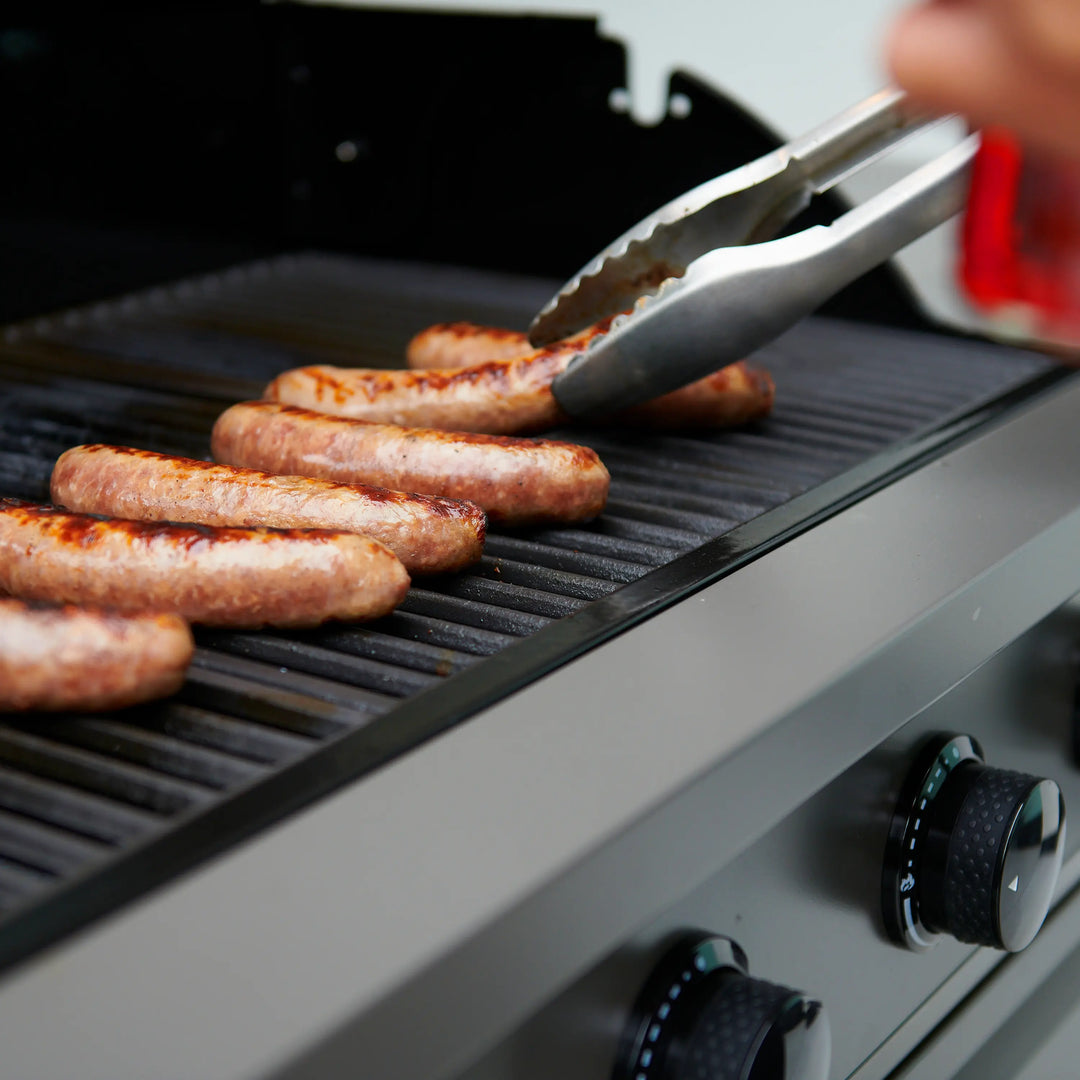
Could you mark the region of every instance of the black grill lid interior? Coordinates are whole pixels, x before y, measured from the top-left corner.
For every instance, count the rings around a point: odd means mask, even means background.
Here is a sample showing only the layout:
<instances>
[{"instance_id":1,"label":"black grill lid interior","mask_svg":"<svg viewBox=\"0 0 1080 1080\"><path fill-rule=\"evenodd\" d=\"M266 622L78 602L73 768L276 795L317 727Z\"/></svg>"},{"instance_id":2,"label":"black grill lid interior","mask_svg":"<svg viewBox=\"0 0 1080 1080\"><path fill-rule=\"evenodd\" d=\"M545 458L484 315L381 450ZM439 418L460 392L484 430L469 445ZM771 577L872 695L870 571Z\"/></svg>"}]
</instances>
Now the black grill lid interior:
<instances>
[{"instance_id":1,"label":"black grill lid interior","mask_svg":"<svg viewBox=\"0 0 1080 1080\"><path fill-rule=\"evenodd\" d=\"M948 337L819 319L804 323L760 354L779 386L775 413L764 422L736 430L693 436L573 429L555 434L595 446L613 475L606 513L588 525L491 533L480 565L462 574L418 581L395 614L366 626L336 625L305 633L201 631L191 676L174 700L110 715L12 719L0 724L0 964L6 964L347 780L352 780L804 528L1059 376L1043 357ZM433 321L462 318L521 328L553 288L547 280L306 253L255 264L7 329L0 345L0 494L44 500L54 459L70 445L101 440L206 458L212 421L227 404L259 395L266 380L287 366L324 361L367 366L398 366L407 337Z\"/></svg>"}]
</instances>

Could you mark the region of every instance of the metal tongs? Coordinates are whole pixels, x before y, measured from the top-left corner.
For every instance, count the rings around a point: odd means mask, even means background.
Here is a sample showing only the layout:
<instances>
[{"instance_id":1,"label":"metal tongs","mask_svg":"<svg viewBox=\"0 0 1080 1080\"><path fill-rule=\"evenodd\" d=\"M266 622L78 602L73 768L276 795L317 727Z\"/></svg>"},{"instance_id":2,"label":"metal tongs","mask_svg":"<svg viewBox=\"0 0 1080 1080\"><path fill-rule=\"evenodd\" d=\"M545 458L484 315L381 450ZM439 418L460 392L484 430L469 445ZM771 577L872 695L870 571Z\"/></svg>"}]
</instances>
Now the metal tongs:
<instances>
[{"instance_id":1,"label":"metal tongs","mask_svg":"<svg viewBox=\"0 0 1080 1080\"><path fill-rule=\"evenodd\" d=\"M657 210L603 250L558 292L533 320L528 337L536 347L564 338L608 316L617 315L608 333L595 337L552 386L559 403L570 415L583 416L628 407L696 380L768 343L851 281L961 210L965 204L970 164L979 143L975 134L826 226L818 225L779 239L770 239L816 196L864 167L907 137L939 121L911 116L901 92L887 88L779 149L697 187Z\"/></svg>"}]
</instances>

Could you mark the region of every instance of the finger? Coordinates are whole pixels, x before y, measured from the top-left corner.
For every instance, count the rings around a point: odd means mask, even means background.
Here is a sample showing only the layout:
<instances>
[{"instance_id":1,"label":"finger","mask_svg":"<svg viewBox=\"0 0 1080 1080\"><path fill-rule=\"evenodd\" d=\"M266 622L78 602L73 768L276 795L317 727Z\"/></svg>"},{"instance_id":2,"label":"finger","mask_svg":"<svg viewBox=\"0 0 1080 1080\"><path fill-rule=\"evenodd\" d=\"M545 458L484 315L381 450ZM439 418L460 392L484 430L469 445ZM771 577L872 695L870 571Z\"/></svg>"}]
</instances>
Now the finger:
<instances>
[{"instance_id":1,"label":"finger","mask_svg":"<svg viewBox=\"0 0 1080 1080\"><path fill-rule=\"evenodd\" d=\"M1075 73L1080 66L1080 5L1074 0L994 0L995 13L1001 21L1002 31L1012 43L1013 48L1024 52L1032 62L1047 66L1060 75Z\"/></svg>"},{"instance_id":2,"label":"finger","mask_svg":"<svg viewBox=\"0 0 1080 1080\"><path fill-rule=\"evenodd\" d=\"M908 91L915 103L937 112L961 111L976 126L998 125L1011 128L1026 142L1080 160L1080 125L1076 121L1080 99L1080 72L1068 78L1030 61L1024 52L1016 49L991 7L954 1L911 9L896 22L887 47L887 60L896 82Z\"/></svg>"}]
</instances>

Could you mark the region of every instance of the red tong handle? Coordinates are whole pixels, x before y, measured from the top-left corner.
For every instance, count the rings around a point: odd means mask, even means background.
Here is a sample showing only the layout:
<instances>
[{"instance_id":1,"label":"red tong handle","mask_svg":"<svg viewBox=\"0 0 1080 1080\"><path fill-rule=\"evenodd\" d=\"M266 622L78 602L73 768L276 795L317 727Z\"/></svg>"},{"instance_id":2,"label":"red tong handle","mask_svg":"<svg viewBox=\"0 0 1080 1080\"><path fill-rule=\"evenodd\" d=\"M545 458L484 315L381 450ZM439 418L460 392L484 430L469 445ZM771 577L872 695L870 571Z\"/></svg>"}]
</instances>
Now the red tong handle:
<instances>
[{"instance_id":1,"label":"red tong handle","mask_svg":"<svg viewBox=\"0 0 1080 1080\"><path fill-rule=\"evenodd\" d=\"M1014 331L1068 344L1080 344L1080 164L1067 163L1033 154L1006 131L990 130L983 133L980 147L973 164L972 179L962 233L961 284L970 300L992 318Z\"/></svg>"}]
</instances>

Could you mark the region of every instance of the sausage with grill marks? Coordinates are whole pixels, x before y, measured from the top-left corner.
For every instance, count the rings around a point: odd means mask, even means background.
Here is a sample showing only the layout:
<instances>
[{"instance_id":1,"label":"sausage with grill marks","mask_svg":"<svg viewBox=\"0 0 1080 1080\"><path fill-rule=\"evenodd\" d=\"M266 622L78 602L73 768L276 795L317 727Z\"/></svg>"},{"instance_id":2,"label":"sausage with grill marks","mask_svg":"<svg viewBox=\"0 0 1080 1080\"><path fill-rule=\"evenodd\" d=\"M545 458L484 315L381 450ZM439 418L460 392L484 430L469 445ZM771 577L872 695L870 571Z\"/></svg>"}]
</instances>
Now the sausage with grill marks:
<instances>
[{"instance_id":1,"label":"sausage with grill marks","mask_svg":"<svg viewBox=\"0 0 1080 1080\"><path fill-rule=\"evenodd\" d=\"M315 476L349 483L363 482L469 500L483 507L492 522L510 525L584 521L600 513L606 501L611 477L593 449L562 442L433 430L372 423L266 401L237 404L220 415L212 434L212 453L218 461L270 471Z\"/></svg>"},{"instance_id":2,"label":"sausage with grill marks","mask_svg":"<svg viewBox=\"0 0 1080 1080\"><path fill-rule=\"evenodd\" d=\"M74 511L140 520L191 522L212 526L339 529L372 537L389 547L411 573L438 573L460 569L480 559L487 525L483 510L471 503L362 485L337 483L302 476L280 475L123 447L95 444L69 449L59 458L52 473L51 496L55 503Z\"/></svg>"},{"instance_id":3,"label":"sausage with grill marks","mask_svg":"<svg viewBox=\"0 0 1080 1080\"><path fill-rule=\"evenodd\" d=\"M285 371L267 386L265 398L333 414L380 422L499 434L520 434L545 430L569 421L551 390L552 383L593 338L608 331L609 319L557 344L511 357L497 358L502 352L516 349L513 333L462 323L440 325L422 333L409 347L408 360L415 364L474 356L476 362L466 366L397 370L348 369L321 365ZM603 423L669 430L724 427L745 423L769 414L776 392L770 375L741 361L667 394L601 419ZM523 334L516 341L528 345Z\"/></svg>"},{"instance_id":4,"label":"sausage with grill marks","mask_svg":"<svg viewBox=\"0 0 1080 1080\"><path fill-rule=\"evenodd\" d=\"M166 696L179 689L193 653L193 639L187 623L178 615L157 613L123 614L103 609L29 604L17 599L0 597L0 711L49 710L97 711L124 707Z\"/></svg>"},{"instance_id":5,"label":"sausage with grill marks","mask_svg":"<svg viewBox=\"0 0 1080 1080\"><path fill-rule=\"evenodd\" d=\"M328 530L243 529L97 518L13 499L0 499L0 589L22 599L112 607L126 611L162 610L211 626L253 628L261 626L308 627L330 620L368 620L389 613L403 598L410 582L406 570L389 549L374 540L351 533Z\"/></svg>"},{"instance_id":6,"label":"sausage with grill marks","mask_svg":"<svg viewBox=\"0 0 1080 1080\"><path fill-rule=\"evenodd\" d=\"M655 431L703 430L736 426L762 419L771 412L775 396L775 385L767 371L739 360L694 382L611 415L610 423Z\"/></svg>"},{"instance_id":7,"label":"sausage with grill marks","mask_svg":"<svg viewBox=\"0 0 1080 1080\"><path fill-rule=\"evenodd\" d=\"M271 382L264 393L265 399L330 414L388 424L501 435L536 433L556 426L567 419L550 390L553 379L564 370L571 354L553 352L522 359L497 360L462 368L423 371L350 369L320 365L285 371Z\"/></svg>"},{"instance_id":8,"label":"sausage with grill marks","mask_svg":"<svg viewBox=\"0 0 1080 1080\"><path fill-rule=\"evenodd\" d=\"M511 359L534 355L540 351L530 343L526 333L467 321L456 321L435 324L419 332L407 343L405 356L408 369L419 370L464 367L489 361ZM589 328L560 342L560 346L575 345L580 341L587 343L596 334Z\"/></svg>"},{"instance_id":9,"label":"sausage with grill marks","mask_svg":"<svg viewBox=\"0 0 1080 1080\"><path fill-rule=\"evenodd\" d=\"M771 411L776 389L768 372L740 361L676 390L607 417L606 422L656 430L674 430L731 426L762 418ZM544 351L534 349L525 333L463 321L436 324L416 334L406 348L406 363L411 370L443 369L513 359L522 364ZM584 329L555 346L575 356L596 335L606 330L606 322Z\"/></svg>"},{"instance_id":10,"label":"sausage with grill marks","mask_svg":"<svg viewBox=\"0 0 1080 1080\"><path fill-rule=\"evenodd\" d=\"M536 352L525 333L462 321L435 324L416 334L409 342L406 349L406 362L408 367L415 370L434 368L454 368L492 360L510 359Z\"/></svg>"}]
</instances>

